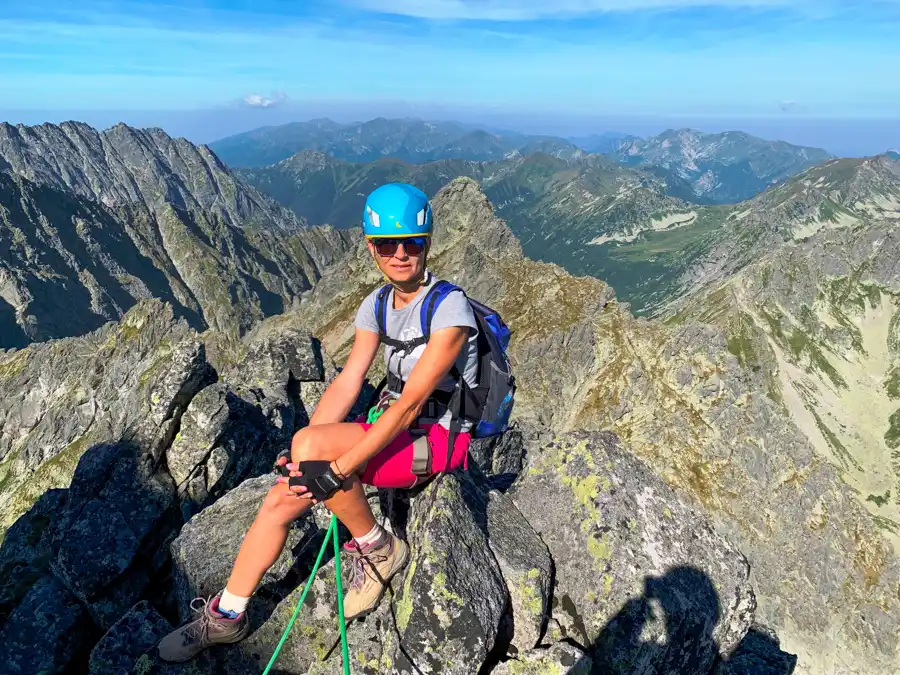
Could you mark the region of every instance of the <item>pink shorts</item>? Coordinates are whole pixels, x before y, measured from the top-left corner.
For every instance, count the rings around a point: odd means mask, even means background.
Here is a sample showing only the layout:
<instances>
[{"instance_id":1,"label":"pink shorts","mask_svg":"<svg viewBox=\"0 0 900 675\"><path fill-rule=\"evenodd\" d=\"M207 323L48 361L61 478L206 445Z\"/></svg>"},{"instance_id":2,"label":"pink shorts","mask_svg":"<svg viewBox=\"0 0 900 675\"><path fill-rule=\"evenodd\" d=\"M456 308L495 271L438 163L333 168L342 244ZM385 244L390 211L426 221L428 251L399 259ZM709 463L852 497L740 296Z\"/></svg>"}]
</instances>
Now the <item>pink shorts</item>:
<instances>
[{"instance_id":1,"label":"pink shorts","mask_svg":"<svg viewBox=\"0 0 900 675\"><path fill-rule=\"evenodd\" d=\"M412 471L414 439L408 430L404 430L389 444L368 462L360 479L363 484L384 488L410 488L427 477L417 477ZM425 430L432 454L432 474L440 473L446 468L449 443L449 430L438 424L422 424L421 429ZM470 434L459 432L456 437L450 464L450 470L462 467L467 469L468 450L471 438ZM374 425L359 421L360 426L366 431Z\"/></svg>"}]
</instances>

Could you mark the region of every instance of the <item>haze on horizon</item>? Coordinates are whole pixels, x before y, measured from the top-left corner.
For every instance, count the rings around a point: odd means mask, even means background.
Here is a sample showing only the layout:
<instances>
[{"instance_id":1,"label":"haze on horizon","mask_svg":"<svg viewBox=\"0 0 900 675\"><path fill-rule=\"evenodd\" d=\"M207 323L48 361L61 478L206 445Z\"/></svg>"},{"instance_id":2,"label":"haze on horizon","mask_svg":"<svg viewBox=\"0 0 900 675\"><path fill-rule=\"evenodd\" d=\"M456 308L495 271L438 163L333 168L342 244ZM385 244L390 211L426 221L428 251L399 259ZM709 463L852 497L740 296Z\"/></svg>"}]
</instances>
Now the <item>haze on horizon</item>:
<instances>
[{"instance_id":1,"label":"haze on horizon","mask_svg":"<svg viewBox=\"0 0 900 675\"><path fill-rule=\"evenodd\" d=\"M900 67L900 0L561 0L551 6L536 0L313 0L299 3L282 0L174 0L163 6L143 0L120 2L89 0L74 8L60 0L38 0L5 7L0 23L0 120L28 124L76 119L103 129L121 121L137 126L158 126L173 135L204 143L265 125L327 117L339 122L362 121L376 117L455 120L497 128L567 136L614 131L645 136L670 128L691 127L705 131L742 130L762 137L821 147L839 155L872 155L900 145L900 79L892 76Z\"/></svg>"}]
</instances>

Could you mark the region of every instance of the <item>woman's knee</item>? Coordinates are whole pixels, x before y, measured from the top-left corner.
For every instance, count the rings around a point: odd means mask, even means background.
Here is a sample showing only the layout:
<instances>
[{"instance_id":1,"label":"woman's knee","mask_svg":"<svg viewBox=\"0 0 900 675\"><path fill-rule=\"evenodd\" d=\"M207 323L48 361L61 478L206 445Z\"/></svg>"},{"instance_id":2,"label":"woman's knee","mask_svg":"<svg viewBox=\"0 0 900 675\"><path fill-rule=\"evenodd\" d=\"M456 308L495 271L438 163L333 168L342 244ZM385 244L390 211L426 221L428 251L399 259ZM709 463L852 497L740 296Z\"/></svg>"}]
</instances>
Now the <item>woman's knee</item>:
<instances>
[{"instance_id":1,"label":"woman's knee","mask_svg":"<svg viewBox=\"0 0 900 675\"><path fill-rule=\"evenodd\" d=\"M304 502L299 499L287 490L286 484L276 484L269 491L265 497L258 513L258 518L280 524L287 524L297 518L304 509Z\"/></svg>"},{"instance_id":2,"label":"woman's knee","mask_svg":"<svg viewBox=\"0 0 900 675\"><path fill-rule=\"evenodd\" d=\"M321 443L316 441L316 437L320 436L314 428L306 426L295 433L292 439L291 450L291 457L293 462L306 461L322 459L322 452Z\"/></svg>"}]
</instances>

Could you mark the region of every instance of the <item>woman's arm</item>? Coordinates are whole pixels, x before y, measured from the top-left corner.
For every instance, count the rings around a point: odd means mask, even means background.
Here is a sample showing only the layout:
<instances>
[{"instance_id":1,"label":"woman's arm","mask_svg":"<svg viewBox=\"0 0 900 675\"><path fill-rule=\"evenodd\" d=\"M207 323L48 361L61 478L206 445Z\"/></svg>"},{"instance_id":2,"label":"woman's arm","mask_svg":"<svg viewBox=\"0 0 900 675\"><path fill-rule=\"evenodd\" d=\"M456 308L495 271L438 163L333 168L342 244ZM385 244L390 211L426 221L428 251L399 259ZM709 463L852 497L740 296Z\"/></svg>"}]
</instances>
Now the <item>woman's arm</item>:
<instances>
[{"instance_id":1,"label":"woman's arm","mask_svg":"<svg viewBox=\"0 0 900 675\"><path fill-rule=\"evenodd\" d=\"M438 330L433 333L404 386L402 394L376 421L359 443L330 465L337 475L347 476L389 444L398 434L414 422L428 398L455 363L469 336L469 327L454 327Z\"/></svg>"},{"instance_id":2,"label":"woman's arm","mask_svg":"<svg viewBox=\"0 0 900 675\"><path fill-rule=\"evenodd\" d=\"M324 424L344 421L358 398L368 371L377 353L380 344L378 335L367 330L356 329L354 342L344 368L325 390L310 420L309 425Z\"/></svg>"}]
</instances>

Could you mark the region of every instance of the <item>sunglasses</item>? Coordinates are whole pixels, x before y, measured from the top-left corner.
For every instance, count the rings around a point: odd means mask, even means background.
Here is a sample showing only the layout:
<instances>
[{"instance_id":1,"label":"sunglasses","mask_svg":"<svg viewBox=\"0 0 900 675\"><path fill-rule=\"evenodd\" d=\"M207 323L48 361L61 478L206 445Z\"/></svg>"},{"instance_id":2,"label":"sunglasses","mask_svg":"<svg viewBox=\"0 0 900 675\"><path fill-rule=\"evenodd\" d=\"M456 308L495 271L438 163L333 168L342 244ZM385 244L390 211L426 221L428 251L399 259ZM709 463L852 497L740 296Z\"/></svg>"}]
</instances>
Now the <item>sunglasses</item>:
<instances>
[{"instance_id":1,"label":"sunglasses","mask_svg":"<svg viewBox=\"0 0 900 675\"><path fill-rule=\"evenodd\" d=\"M370 240L373 244L378 254L383 257L391 257L395 255L400 243L402 243L407 254L411 256L416 256L421 254L424 250L427 244L428 238L423 236L403 238L374 238Z\"/></svg>"}]
</instances>

